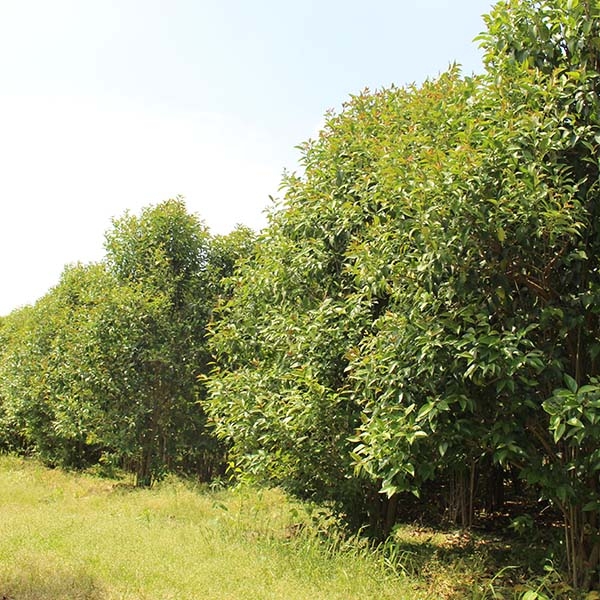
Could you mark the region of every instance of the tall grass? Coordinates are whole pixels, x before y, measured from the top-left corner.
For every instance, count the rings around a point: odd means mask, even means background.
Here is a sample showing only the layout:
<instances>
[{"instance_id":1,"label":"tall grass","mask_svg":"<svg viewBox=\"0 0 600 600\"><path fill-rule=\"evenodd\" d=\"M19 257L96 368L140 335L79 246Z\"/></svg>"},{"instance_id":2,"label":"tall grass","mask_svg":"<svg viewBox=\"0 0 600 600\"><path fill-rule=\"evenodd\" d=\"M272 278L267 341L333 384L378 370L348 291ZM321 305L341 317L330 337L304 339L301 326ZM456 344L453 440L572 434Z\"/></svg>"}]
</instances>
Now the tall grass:
<instances>
[{"instance_id":1,"label":"tall grass","mask_svg":"<svg viewBox=\"0 0 600 600\"><path fill-rule=\"evenodd\" d=\"M552 574L507 586L506 569L489 558L489 541L463 532L441 532L413 526L398 527L393 538L376 549L358 537L347 538L329 511L291 500L281 490L244 488L216 491L172 479L150 490L137 490L125 481L46 469L34 461L0 455L0 600L315 600L392 599L397 600L522 598L547 600L560 590L556 597L577 597Z\"/></svg>"},{"instance_id":2,"label":"tall grass","mask_svg":"<svg viewBox=\"0 0 600 600\"><path fill-rule=\"evenodd\" d=\"M13 600L212 599L285 599L336 600L428 597L418 583L387 568L379 555L363 545L344 544L341 539L324 543L301 505L290 501L280 490L200 491L175 479L151 490L137 490L115 481L45 469L34 462L8 457L0 457L0 595Z\"/></svg>"}]
</instances>

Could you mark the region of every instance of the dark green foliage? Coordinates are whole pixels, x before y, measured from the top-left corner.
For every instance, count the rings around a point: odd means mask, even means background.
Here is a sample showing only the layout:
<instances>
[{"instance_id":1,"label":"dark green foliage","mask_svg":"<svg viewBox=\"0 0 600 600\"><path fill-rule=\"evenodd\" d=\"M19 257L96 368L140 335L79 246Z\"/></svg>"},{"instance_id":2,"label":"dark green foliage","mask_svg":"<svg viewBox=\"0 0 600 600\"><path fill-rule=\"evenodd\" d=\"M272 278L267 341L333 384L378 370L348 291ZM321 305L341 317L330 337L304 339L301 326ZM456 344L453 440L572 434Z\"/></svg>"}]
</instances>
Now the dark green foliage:
<instances>
[{"instance_id":1,"label":"dark green foliage","mask_svg":"<svg viewBox=\"0 0 600 600\"><path fill-rule=\"evenodd\" d=\"M512 1L499 3L487 18L488 32L481 37L488 72L477 78L463 78L456 68L419 87L365 92L351 99L339 114L330 114L319 137L303 146L304 174L284 179L285 200L259 242L255 262L242 271L213 338L218 366L212 379L209 410L221 434L231 440L238 468L284 484L303 493L353 505L351 498L372 502L369 487L389 497L386 525L393 521L394 499L407 490L419 495L432 479L445 487L450 512L470 526L475 508L495 504L482 495L486 473L497 472L500 483L510 470L562 510L566 528L567 567L573 582L585 588L597 583L600 552L598 540L597 377L600 336L599 305L598 149L600 141L597 59L600 17L593 1Z\"/></svg>"}]
</instances>

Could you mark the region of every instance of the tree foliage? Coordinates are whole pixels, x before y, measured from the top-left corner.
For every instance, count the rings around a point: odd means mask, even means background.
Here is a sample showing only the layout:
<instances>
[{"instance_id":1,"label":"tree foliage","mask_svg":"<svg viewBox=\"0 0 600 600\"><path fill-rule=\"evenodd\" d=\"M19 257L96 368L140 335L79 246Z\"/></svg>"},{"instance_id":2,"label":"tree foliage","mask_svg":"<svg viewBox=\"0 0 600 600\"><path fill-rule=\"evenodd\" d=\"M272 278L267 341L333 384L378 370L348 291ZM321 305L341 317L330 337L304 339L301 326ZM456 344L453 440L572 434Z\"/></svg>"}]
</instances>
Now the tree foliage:
<instances>
[{"instance_id":1,"label":"tree foliage","mask_svg":"<svg viewBox=\"0 0 600 600\"><path fill-rule=\"evenodd\" d=\"M208 371L210 358L206 345L208 326L216 302L225 292L222 281L233 272L236 259L251 248L252 234L242 228L229 235L212 238L196 216L188 214L182 200L176 199L143 210L139 216L128 214L114 221L106 236L106 259L99 264L68 266L57 286L33 306L6 316L1 331L0 386L4 447L35 453L49 463L79 467L99 462L121 466L133 472L139 485L147 485L167 471L193 472L206 479L221 471L224 450L212 435L200 403L205 391L197 376Z\"/></svg>"},{"instance_id":2,"label":"tree foliage","mask_svg":"<svg viewBox=\"0 0 600 600\"><path fill-rule=\"evenodd\" d=\"M600 584L600 273L599 154L600 140L600 7L595 0L504 0L485 17L487 30L478 38L484 51L485 73L466 78L457 66L421 85L361 92L329 115L319 136L302 145L302 172L283 177L284 199L257 240L246 228L214 238L178 199L116 220L106 238L107 259L101 264L67 268L59 285L33 307L18 311L0 322L0 429L3 447L34 451L53 463L81 465L110 457L134 471L140 484L148 484L167 469L211 470L224 451L209 434L213 426L225 443L233 472L284 485L302 496L333 502L348 519L386 535L408 493L441 501L448 516L468 528L477 510L499 505L509 476L561 511L565 527L565 564L574 585L587 588Z\"/></svg>"},{"instance_id":3,"label":"tree foliage","mask_svg":"<svg viewBox=\"0 0 600 600\"><path fill-rule=\"evenodd\" d=\"M512 470L562 509L566 524L568 565L573 582L584 587L598 581L598 480L596 416L599 341L598 298L598 147L600 142L597 62L600 19L596 3L573 0L499 2L487 18L488 31L480 37L485 54L486 73L464 78L456 67L423 85L382 90L353 96L339 114L331 113L319 138L303 145L303 173L284 179L285 201L260 239L256 261L242 272L212 341L218 364L211 385L210 411L222 435L231 439L238 466L308 493L346 501L372 487L393 500L406 490L419 495L431 479L456 492L453 501L464 525L471 523L478 477L485 471Z\"/></svg>"}]
</instances>

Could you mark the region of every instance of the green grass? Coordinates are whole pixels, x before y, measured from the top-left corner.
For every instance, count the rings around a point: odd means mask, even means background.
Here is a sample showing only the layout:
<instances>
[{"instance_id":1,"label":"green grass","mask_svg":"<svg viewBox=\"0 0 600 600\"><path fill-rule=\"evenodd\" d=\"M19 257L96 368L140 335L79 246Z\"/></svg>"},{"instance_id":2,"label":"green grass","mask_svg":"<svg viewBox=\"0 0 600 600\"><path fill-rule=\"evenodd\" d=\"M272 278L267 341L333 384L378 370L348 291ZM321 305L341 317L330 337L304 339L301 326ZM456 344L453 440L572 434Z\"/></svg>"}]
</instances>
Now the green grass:
<instances>
[{"instance_id":1,"label":"green grass","mask_svg":"<svg viewBox=\"0 0 600 600\"><path fill-rule=\"evenodd\" d=\"M178 481L171 481L151 490L136 490L117 482L45 469L34 462L3 456L0 460L0 595L14 600L139 599L289 599L414 598L414 586L391 573L364 552L332 551L315 536L295 527L302 508L289 501L281 491L241 490L215 493L198 491Z\"/></svg>"},{"instance_id":2,"label":"green grass","mask_svg":"<svg viewBox=\"0 0 600 600\"><path fill-rule=\"evenodd\" d=\"M475 598L494 597L492 588L482 584L487 574L481 551L465 550L464 539L455 532L445 533L399 527L395 542L375 551L364 541L343 538L332 517L325 512L310 513L306 506L292 500L279 490L236 489L215 492L172 479L150 490L137 490L122 482L46 469L37 463L12 457L0 457L0 597L12 600L167 600L204 599L333 600Z\"/></svg>"}]
</instances>

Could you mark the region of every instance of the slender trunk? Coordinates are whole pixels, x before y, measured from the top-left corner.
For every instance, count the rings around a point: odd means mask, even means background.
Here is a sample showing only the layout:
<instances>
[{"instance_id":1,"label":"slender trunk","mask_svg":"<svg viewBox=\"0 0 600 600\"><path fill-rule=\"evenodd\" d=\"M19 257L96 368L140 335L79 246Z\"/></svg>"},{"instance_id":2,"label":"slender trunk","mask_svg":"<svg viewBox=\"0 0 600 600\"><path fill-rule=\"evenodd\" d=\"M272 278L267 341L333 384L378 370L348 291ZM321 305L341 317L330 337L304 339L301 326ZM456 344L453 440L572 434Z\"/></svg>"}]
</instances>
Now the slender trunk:
<instances>
[{"instance_id":1,"label":"slender trunk","mask_svg":"<svg viewBox=\"0 0 600 600\"><path fill-rule=\"evenodd\" d=\"M451 472L449 482L448 495L446 499L449 519L453 522L467 529L472 528L475 505L475 499L477 483L477 461L472 459L467 469L456 469Z\"/></svg>"},{"instance_id":2,"label":"slender trunk","mask_svg":"<svg viewBox=\"0 0 600 600\"><path fill-rule=\"evenodd\" d=\"M398 494L394 494L387 502L383 533L386 539L392 532L393 526L395 525L397 517L398 500L399 498Z\"/></svg>"},{"instance_id":3,"label":"slender trunk","mask_svg":"<svg viewBox=\"0 0 600 600\"><path fill-rule=\"evenodd\" d=\"M584 512L581 506L568 505L563 511L566 547L567 562L570 582L575 588L584 590L597 589L600 584L600 546L598 524L598 515L597 511Z\"/></svg>"},{"instance_id":4,"label":"slender trunk","mask_svg":"<svg viewBox=\"0 0 600 600\"><path fill-rule=\"evenodd\" d=\"M151 445L145 445L141 453L136 474L136 479L135 483L136 487L147 487L151 486L153 478L152 475L152 463L153 453Z\"/></svg>"}]
</instances>

